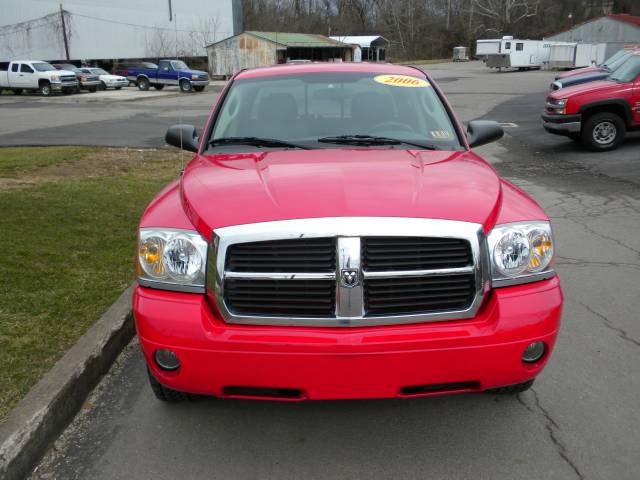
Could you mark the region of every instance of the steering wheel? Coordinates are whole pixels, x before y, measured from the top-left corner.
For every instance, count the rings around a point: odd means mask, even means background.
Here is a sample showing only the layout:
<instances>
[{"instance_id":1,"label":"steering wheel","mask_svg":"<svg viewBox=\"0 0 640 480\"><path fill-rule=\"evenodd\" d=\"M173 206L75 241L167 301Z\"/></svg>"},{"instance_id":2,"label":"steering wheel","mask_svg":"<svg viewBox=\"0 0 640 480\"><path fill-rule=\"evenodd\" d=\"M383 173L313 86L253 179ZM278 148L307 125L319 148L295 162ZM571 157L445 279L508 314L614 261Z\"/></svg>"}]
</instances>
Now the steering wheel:
<instances>
[{"instance_id":1,"label":"steering wheel","mask_svg":"<svg viewBox=\"0 0 640 480\"><path fill-rule=\"evenodd\" d=\"M388 121L379 124L370 129L370 134L375 134L380 131L391 130L396 130L408 132L415 133L412 127L406 124L400 122L392 121Z\"/></svg>"}]
</instances>

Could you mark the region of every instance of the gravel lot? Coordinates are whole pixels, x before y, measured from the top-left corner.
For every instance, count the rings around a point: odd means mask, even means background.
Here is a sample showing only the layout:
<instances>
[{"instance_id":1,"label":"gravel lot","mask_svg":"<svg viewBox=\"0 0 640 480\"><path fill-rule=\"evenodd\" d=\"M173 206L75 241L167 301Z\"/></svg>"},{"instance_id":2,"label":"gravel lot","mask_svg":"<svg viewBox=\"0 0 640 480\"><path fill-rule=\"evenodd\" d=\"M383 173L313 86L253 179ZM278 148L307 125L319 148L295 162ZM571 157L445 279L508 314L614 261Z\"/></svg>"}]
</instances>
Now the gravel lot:
<instances>
[{"instance_id":1,"label":"gravel lot","mask_svg":"<svg viewBox=\"0 0 640 480\"><path fill-rule=\"evenodd\" d=\"M571 141L546 135L538 118L553 72L492 73L479 63L428 65L463 120L483 117L516 124L500 142L477 149L505 176L534 196L552 217L558 244L558 268L566 296L564 323L553 358L533 389L515 398L476 394L407 400L289 403L212 400L170 406L155 401L147 383L144 364L135 342L126 350L75 420L34 473L32 478L156 478L349 478L606 479L640 479L640 324L637 313L640 309L640 139L636 133L619 151L593 155ZM216 93L144 100L125 104L60 106L52 102L5 103L0 98L0 143L101 143L140 146L158 145L166 127L178 119L202 126Z\"/></svg>"}]
</instances>

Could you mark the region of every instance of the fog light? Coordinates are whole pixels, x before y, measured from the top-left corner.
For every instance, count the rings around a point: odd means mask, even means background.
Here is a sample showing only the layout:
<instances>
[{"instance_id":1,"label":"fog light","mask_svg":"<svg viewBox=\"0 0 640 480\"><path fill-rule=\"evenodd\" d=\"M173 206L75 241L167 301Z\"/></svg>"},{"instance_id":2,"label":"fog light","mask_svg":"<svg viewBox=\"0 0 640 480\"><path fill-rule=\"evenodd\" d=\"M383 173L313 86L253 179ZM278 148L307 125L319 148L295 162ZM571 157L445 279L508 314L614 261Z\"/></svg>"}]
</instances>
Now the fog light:
<instances>
[{"instance_id":1,"label":"fog light","mask_svg":"<svg viewBox=\"0 0 640 480\"><path fill-rule=\"evenodd\" d=\"M154 358L156 363L161 369L169 371L175 370L180 367L180 362L176 354L170 350L166 349L157 349L154 354Z\"/></svg>"},{"instance_id":2,"label":"fog light","mask_svg":"<svg viewBox=\"0 0 640 480\"><path fill-rule=\"evenodd\" d=\"M543 356L546 350L545 342L538 341L534 342L527 346L522 355L522 361L526 363L533 363L539 361Z\"/></svg>"}]
</instances>

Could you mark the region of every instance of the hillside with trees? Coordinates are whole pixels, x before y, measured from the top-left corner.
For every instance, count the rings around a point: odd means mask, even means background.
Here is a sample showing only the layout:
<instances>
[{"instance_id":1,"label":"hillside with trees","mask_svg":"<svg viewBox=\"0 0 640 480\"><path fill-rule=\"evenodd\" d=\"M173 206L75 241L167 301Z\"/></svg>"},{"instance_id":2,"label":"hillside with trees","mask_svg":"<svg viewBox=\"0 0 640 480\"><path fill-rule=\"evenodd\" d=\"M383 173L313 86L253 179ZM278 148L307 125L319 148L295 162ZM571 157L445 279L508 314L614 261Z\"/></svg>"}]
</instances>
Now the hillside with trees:
<instances>
[{"instance_id":1,"label":"hillside with trees","mask_svg":"<svg viewBox=\"0 0 640 480\"><path fill-rule=\"evenodd\" d=\"M246 30L316 33L327 35L352 35L377 34L385 36L391 43L390 53L394 59L425 59L450 57L452 46L461 45L472 46L477 38L492 38L510 35L521 38L538 38L595 17L610 13L627 13L640 15L640 0L244 0L243 5L244 25Z\"/></svg>"}]
</instances>

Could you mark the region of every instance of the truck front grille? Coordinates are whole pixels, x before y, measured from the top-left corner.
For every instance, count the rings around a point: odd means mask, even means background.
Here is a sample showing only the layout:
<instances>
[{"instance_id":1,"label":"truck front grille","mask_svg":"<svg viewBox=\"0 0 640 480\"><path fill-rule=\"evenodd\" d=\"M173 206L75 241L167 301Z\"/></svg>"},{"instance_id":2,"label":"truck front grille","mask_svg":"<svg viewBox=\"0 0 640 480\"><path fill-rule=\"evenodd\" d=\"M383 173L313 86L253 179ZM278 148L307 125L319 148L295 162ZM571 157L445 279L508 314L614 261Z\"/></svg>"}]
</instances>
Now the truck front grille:
<instances>
[{"instance_id":1,"label":"truck front grille","mask_svg":"<svg viewBox=\"0 0 640 480\"><path fill-rule=\"evenodd\" d=\"M228 279L225 283L225 300L230 309L239 314L255 316L292 316L315 317L332 317L335 312L335 283L332 279L328 281L298 280L264 280L242 279Z\"/></svg>"},{"instance_id":2,"label":"truck front grille","mask_svg":"<svg viewBox=\"0 0 640 480\"><path fill-rule=\"evenodd\" d=\"M295 220L225 228L214 232L213 248L208 276L209 291L224 318L231 323L320 326L351 326L392 324L468 318L474 315L483 298L487 272L483 260L486 248L481 225L439 220L393 219L359 219L340 218ZM394 233L381 236L372 233L379 231ZM276 226L269 230L270 223Z\"/></svg>"},{"instance_id":3,"label":"truck front grille","mask_svg":"<svg viewBox=\"0 0 640 480\"><path fill-rule=\"evenodd\" d=\"M419 270L462 267L472 264L472 257L469 242L461 239L449 238L395 237L369 237L362 240L363 250L362 254L363 266L365 270L387 271L400 270Z\"/></svg>"},{"instance_id":4,"label":"truck front grille","mask_svg":"<svg viewBox=\"0 0 640 480\"><path fill-rule=\"evenodd\" d=\"M365 309L368 315L378 315L415 314L453 310L462 310L468 308L472 303L475 293L475 280L473 274L463 274L426 277L392 278L365 279L364 291Z\"/></svg>"},{"instance_id":5,"label":"truck front grille","mask_svg":"<svg viewBox=\"0 0 640 480\"><path fill-rule=\"evenodd\" d=\"M275 272L279 273L286 272L335 272L335 258L336 250L334 238L313 238L311 239L303 239L268 241L237 244L230 246L227 252L225 270L235 272Z\"/></svg>"}]
</instances>

